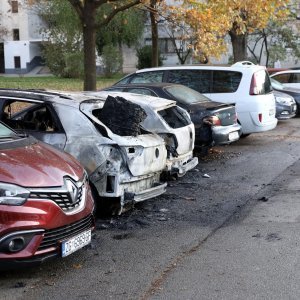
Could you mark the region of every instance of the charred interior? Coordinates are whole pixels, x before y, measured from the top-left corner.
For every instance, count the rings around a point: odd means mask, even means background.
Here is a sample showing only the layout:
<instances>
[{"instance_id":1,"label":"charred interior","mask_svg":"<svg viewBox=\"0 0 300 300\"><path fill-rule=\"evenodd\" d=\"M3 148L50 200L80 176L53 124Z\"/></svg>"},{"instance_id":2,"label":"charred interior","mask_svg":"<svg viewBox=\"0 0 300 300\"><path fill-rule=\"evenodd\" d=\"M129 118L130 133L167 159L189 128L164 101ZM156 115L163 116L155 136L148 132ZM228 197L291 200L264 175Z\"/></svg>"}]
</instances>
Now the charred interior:
<instances>
[{"instance_id":1,"label":"charred interior","mask_svg":"<svg viewBox=\"0 0 300 300\"><path fill-rule=\"evenodd\" d=\"M140 106L125 99L121 97L116 97L108 96L102 109L93 110L93 115L95 116L103 123L114 133L121 136L137 136L144 133L146 132L141 128L140 124L147 116L145 111Z\"/></svg>"}]
</instances>

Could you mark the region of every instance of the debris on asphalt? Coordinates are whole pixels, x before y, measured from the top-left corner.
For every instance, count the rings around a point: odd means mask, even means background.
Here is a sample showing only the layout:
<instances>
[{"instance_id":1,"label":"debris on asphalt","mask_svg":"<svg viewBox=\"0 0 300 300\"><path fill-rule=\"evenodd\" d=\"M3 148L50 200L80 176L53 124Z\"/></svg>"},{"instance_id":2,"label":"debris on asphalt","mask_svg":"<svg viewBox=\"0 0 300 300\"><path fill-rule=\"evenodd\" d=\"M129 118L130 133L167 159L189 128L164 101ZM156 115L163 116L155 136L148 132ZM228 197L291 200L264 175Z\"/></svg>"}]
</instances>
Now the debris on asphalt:
<instances>
[{"instance_id":1,"label":"debris on asphalt","mask_svg":"<svg viewBox=\"0 0 300 300\"><path fill-rule=\"evenodd\" d=\"M211 178L209 177L211 176L206 173L201 176L204 178Z\"/></svg>"},{"instance_id":2,"label":"debris on asphalt","mask_svg":"<svg viewBox=\"0 0 300 300\"><path fill-rule=\"evenodd\" d=\"M258 201L267 202L269 199L266 197L264 196L260 198L259 197Z\"/></svg>"}]
</instances>

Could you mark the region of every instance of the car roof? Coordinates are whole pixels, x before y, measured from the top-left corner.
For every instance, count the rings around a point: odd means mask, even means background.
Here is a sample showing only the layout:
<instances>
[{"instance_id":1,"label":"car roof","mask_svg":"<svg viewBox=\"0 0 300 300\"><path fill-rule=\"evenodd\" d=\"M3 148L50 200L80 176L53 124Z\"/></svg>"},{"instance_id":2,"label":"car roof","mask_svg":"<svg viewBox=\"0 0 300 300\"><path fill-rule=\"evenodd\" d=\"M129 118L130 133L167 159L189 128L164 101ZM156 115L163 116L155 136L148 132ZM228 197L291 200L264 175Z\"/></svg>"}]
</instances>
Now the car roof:
<instances>
[{"instance_id":1,"label":"car roof","mask_svg":"<svg viewBox=\"0 0 300 300\"><path fill-rule=\"evenodd\" d=\"M292 70L286 70L277 72L270 75L270 77L272 77L276 75L284 74L295 73L300 73L300 70L295 70L296 69Z\"/></svg>"},{"instance_id":2,"label":"car roof","mask_svg":"<svg viewBox=\"0 0 300 300\"><path fill-rule=\"evenodd\" d=\"M149 106L155 110L159 110L163 109L167 107L176 106L176 101L170 100L163 98L151 96L125 92L105 91L99 91L97 92L85 92L85 94L89 95L93 95L97 97L105 98L105 100L108 95L114 96L112 97L117 97L117 96L125 98L125 99L133 102L138 104L142 106Z\"/></svg>"},{"instance_id":3,"label":"car roof","mask_svg":"<svg viewBox=\"0 0 300 300\"><path fill-rule=\"evenodd\" d=\"M21 98L25 101L26 100L33 100L46 102L53 103L58 103L70 106L78 107L80 103L95 97L90 97L83 94L70 92L66 92L47 90L32 90L12 89L0 89L0 96L9 98L10 97L14 97Z\"/></svg>"},{"instance_id":4,"label":"car roof","mask_svg":"<svg viewBox=\"0 0 300 300\"><path fill-rule=\"evenodd\" d=\"M231 66L226 66L206 65L189 65L171 66L148 68L138 70L134 73L140 73L152 71L167 70L179 70L177 69L184 70L195 70L199 69L208 70L221 70L232 71L251 70L266 69L266 67L265 66L250 64L243 64L243 62L241 62L235 64Z\"/></svg>"},{"instance_id":5,"label":"car roof","mask_svg":"<svg viewBox=\"0 0 300 300\"><path fill-rule=\"evenodd\" d=\"M137 87L162 88L163 88L167 86L180 86L187 87L181 84L174 83L160 82L154 82L150 83L146 82L148 83L138 83L122 84L114 85L110 87L103 89L103 91L106 91L110 89L111 88L128 87L132 88Z\"/></svg>"}]
</instances>

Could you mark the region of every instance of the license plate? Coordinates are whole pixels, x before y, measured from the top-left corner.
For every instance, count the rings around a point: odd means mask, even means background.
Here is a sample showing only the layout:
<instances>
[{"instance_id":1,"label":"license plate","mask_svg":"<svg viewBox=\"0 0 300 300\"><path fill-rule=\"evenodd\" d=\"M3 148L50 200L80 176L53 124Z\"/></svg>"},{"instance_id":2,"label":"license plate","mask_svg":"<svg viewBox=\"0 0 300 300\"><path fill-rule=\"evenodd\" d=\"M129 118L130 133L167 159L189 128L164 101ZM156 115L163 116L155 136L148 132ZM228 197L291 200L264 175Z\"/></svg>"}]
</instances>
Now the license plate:
<instances>
[{"instance_id":1,"label":"license plate","mask_svg":"<svg viewBox=\"0 0 300 300\"><path fill-rule=\"evenodd\" d=\"M292 108L292 112L296 111L296 105L293 105Z\"/></svg>"},{"instance_id":2,"label":"license plate","mask_svg":"<svg viewBox=\"0 0 300 300\"><path fill-rule=\"evenodd\" d=\"M237 140L239 137L239 133L237 131L229 133L229 141Z\"/></svg>"},{"instance_id":3,"label":"license plate","mask_svg":"<svg viewBox=\"0 0 300 300\"><path fill-rule=\"evenodd\" d=\"M275 110L274 109L270 109L269 114L269 116L271 116L275 114Z\"/></svg>"},{"instance_id":4,"label":"license plate","mask_svg":"<svg viewBox=\"0 0 300 300\"><path fill-rule=\"evenodd\" d=\"M67 256L76 251L87 245L91 242L91 230L87 230L69 239L62 242L61 247L62 253L62 257L63 257Z\"/></svg>"}]
</instances>

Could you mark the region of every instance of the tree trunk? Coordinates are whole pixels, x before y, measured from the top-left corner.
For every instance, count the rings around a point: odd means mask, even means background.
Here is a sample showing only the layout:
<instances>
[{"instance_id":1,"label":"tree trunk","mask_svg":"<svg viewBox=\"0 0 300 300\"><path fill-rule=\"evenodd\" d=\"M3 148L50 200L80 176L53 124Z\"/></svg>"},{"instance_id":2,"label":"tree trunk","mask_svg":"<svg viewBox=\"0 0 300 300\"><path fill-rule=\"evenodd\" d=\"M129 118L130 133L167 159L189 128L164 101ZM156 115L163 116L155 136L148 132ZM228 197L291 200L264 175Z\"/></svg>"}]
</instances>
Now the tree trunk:
<instances>
[{"instance_id":1,"label":"tree trunk","mask_svg":"<svg viewBox=\"0 0 300 300\"><path fill-rule=\"evenodd\" d=\"M157 67L159 59L158 58L158 28L156 20L156 15L154 12L150 12L151 27L152 41L152 67ZM151 7L154 11L156 8L156 0L151 0L150 8Z\"/></svg>"},{"instance_id":2,"label":"tree trunk","mask_svg":"<svg viewBox=\"0 0 300 300\"><path fill-rule=\"evenodd\" d=\"M96 11L93 6L88 5L88 2L86 2L84 15L83 30L84 55L84 91L96 91L96 34L95 19Z\"/></svg>"},{"instance_id":3,"label":"tree trunk","mask_svg":"<svg viewBox=\"0 0 300 300\"><path fill-rule=\"evenodd\" d=\"M238 35L235 33L231 31L229 33L231 40L233 51L233 57L234 63L240 61L248 60L247 59L247 36L246 34L242 35Z\"/></svg>"}]
</instances>

